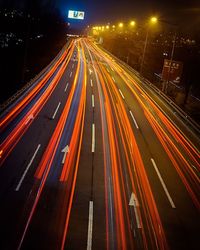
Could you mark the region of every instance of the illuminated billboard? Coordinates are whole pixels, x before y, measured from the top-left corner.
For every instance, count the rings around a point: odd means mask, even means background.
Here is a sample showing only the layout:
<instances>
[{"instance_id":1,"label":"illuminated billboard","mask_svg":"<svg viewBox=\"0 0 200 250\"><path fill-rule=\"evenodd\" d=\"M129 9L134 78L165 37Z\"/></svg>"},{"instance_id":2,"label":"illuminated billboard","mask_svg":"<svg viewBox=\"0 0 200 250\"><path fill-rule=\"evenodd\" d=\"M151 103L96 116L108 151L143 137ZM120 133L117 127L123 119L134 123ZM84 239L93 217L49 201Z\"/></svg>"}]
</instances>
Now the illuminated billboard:
<instances>
[{"instance_id":1,"label":"illuminated billboard","mask_svg":"<svg viewBox=\"0 0 200 250\"><path fill-rule=\"evenodd\" d=\"M84 18L84 12L83 11L79 11L69 10L68 13L68 18L73 19L79 19L83 20Z\"/></svg>"}]
</instances>

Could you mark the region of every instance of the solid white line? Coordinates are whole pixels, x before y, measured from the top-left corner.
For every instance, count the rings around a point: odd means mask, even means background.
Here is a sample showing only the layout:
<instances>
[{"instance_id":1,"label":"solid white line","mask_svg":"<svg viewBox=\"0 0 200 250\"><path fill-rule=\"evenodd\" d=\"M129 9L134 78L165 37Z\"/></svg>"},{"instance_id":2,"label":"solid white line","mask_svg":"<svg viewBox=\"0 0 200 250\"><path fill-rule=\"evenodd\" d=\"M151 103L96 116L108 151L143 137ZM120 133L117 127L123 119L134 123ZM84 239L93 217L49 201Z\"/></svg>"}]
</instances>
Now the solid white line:
<instances>
[{"instance_id":1,"label":"solid white line","mask_svg":"<svg viewBox=\"0 0 200 250\"><path fill-rule=\"evenodd\" d=\"M70 77L72 76L72 72L71 70Z\"/></svg>"},{"instance_id":2,"label":"solid white line","mask_svg":"<svg viewBox=\"0 0 200 250\"><path fill-rule=\"evenodd\" d=\"M93 83L92 79L90 79L91 87L93 87Z\"/></svg>"},{"instance_id":3,"label":"solid white line","mask_svg":"<svg viewBox=\"0 0 200 250\"><path fill-rule=\"evenodd\" d=\"M92 248L92 241L93 225L93 201L90 201L89 204L89 212L88 227L88 231L87 246L87 250L91 250Z\"/></svg>"},{"instance_id":4,"label":"solid white line","mask_svg":"<svg viewBox=\"0 0 200 250\"><path fill-rule=\"evenodd\" d=\"M132 118L137 129L139 129L139 127L136 121L134 116L133 115L131 110L129 111Z\"/></svg>"},{"instance_id":5,"label":"solid white line","mask_svg":"<svg viewBox=\"0 0 200 250\"><path fill-rule=\"evenodd\" d=\"M54 119L56 115L61 104L61 102L59 102L57 107L52 117L52 119Z\"/></svg>"},{"instance_id":6,"label":"solid white line","mask_svg":"<svg viewBox=\"0 0 200 250\"><path fill-rule=\"evenodd\" d=\"M94 108L95 107L94 100L94 95L92 93L92 107Z\"/></svg>"},{"instance_id":7,"label":"solid white line","mask_svg":"<svg viewBox=\"0 0 200 250\"><path fill-rule=\"evenodd\" d=\"M95 125L93 122L92 127L92 153L96 152L95 151Z\"/></svg>"},{"instance_id":8,"label":"solid white line","mask_svg":"<svg viewBox=\"0 0 200 250\"><path fill-rule=\"evenodd\" d=\"M125 99L125 98L121 90L119 88L119 91L123 99Z\"/></svg>"},{"instance_id":9,"label":"solid white line","mask_svg":"<svg viewBox=\"0 0 200 250\"><path fill-rule=\"evenodd\" d=\"M21 185L30 167L33 161L36 156L36 155L39 150L41 146L41 145L40 143L37 147L37 148L34 153L31 159L24 172L16 188L15 187L15 191L19 191Z\"/></svg>"},{"instance_id":10,"label":"solid white line","mask_svg":"<svg viewBox=\"0 0 200 250\"><path fill-rule=\"evenodd\" d=\"M172 207L172 208L176 208L176 207L170 195L164 182L159 171L153 158L151 158L151 161L157 174L162 186L169 201Z\"/></svg>"},{"instance_id":11,"label":"solid white line","mask_svg":"<svg viewBox=\"0 0 200 250\"><path fill-rule=\"evenodd\" d=\"M114 82L116 82L113 76L112 78Z\"/></svg>"},{"instance_id":12,"label":"solid white line","mask_svg":"<svg viewBox=\"0 0 200 250\"><path fill-rule=\"evenodd\" d=\"M65 88L64 92L66 92L68 87L69 83L67 83Z\"/></svg>"}]
</instances>

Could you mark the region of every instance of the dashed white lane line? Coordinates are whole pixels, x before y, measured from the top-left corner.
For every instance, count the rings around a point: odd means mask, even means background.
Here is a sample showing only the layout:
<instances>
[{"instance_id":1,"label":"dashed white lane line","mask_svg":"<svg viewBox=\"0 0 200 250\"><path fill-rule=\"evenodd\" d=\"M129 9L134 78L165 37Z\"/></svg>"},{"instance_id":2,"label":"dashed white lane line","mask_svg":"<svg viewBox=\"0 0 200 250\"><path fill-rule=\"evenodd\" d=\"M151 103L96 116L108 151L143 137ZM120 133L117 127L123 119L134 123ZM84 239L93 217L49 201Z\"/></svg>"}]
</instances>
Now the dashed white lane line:
<instances>
[{"instance_id":1,"label":"dashed white lane line","mask_svg":"<svg viewBox=\"0 0 200 250\"><path fill-rule=\"evenodd\" d=\"M131 116L136 128L139 129L139 127L133 114L131 110L129 111Z\"/></svg>"},{"instance_id":2,"label":"dashed white lane line","mask_svg":"<svg viewBox=\"0 0 200 250\"><path fill-rule=\"evenodd\" d=\"M64 91L65 92L66 92L68 87L69 83L67 83L65 88Z\"/></svg>"},{"instance_id":3,"label":"dashed white lane line","mask_svg":"<svg viewBox=\"0 0 200 250\"><path fill-rule=\"evenodd\" d=\"M72 72L71 70L70 77L71 79L72 73Z\"/></svg>"},{"instance_id":4,"label":"dashed white lane line","mask_svg":"<svg viewBox=\"0 0 200 250\"><path fill-rule=\"evenodd\" d=\"M92 93L92 108L96 107L95 106L94 99L94 95Z\"/></svg>"},{"instance_id":5,"label":"dashed white lane line","mask_svg":"<svg viewBox=\"0 0 200 250\"><path fill-rule=\"evenodd\" d=\"M125 98L121 90L119 88L119 91L123 99L125 99Z\"/></svg>"},{"instance_id":6,"label":"dashed white lane line","mask_svg":"<svg viewBox=\"0 0 200 250\"><path fill-rule=\"evenodd\" d=\"M112 78L115 83L117 82L115 80L113 76Z\"/></svg>"},{"instance_id":7,"label":"dashed white lane line","mask_svg":"<svg viewBox=\"0 0 200 250\"><path fill-rule=\"evenodd\" d=\"M92 153L96 152L95 151L95 125L93 122L92 127Z\"/></svg>"},{"instance_id":8,"label":"dashed white lane line","mask_svg":"<svg viewBox=\"0 0 200 250\"><path fill-rule=\"evenodd\" d=\"M19 191L19 190L26 175L34 160L41 146L41 144L39 144L36 149L31 159L24 172L19 182L18 183L16 189L15 187L15 191Z\"/></svg>"},{"instance_id":9,"label":"dashed white lane line","mask_svg":"<svg viewBox=\"0 0 200 250\"><path fill-rule=\"evenodd\" d=\"M87 250L91 250L92 248L92 241L93 225L93 201L90 201L89 204L89 212L88 227L88 231L87 246Z\"/></svg>"},{"instance_id":10,"label":"dashed white lane line","mask_svg":"<svg viewBox=\"0 0 200 250\"><path fill-rule=\"evenodd\" d=\"M72 68L74 68L74 64L73 63Z\"/></svg>"},{"instance_id":11,"label":"dashed white lane line","mask_svg":"<svg viewBox=\"0 0 200 250\"><path fill-rule=\"evenodd\" d=\"M93 82L91 78L90 81L91 87L93 87Z\"/></svg>"},{"instance_id":12,"label":"dashed white lane line","mask_svg":"<svg viewBox=\"0 0 200 250\"><path fill-rule=\"evenodd\" d=\"M176 207L171 197L165 184L163 179L162 178L162 177L153 158L151 158L151 161L156 172L163 188L166 195L169 201L171 206L173 207L171 208L176 208Z\"/></svg>"},{"instance_id":13,"label":"dashed white lane line","mask_svg":"<svg viewBox=\"0 0 200 250\"><path fill-rule=\"evenodd\" d=\"M55 111L52 117L52 119L55 119L55 117L61 104L61 102L59 102Z\"/></svg>"}]
</instances>

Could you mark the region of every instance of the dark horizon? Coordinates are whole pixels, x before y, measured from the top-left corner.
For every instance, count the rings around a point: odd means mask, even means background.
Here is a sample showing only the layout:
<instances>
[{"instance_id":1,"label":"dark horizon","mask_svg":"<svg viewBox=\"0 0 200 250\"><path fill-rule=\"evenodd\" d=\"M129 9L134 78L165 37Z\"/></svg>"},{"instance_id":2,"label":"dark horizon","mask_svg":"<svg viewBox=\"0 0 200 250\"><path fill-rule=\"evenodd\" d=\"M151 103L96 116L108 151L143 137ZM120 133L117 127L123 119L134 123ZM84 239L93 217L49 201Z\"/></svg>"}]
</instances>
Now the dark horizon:
<instances>
[{"instance_id":1,"label":"dark horizon","mask_svg":"<svg viewBox=\"0 0 200 250\"><path fill-rule=\"evenodd\" d=\"M30 9L30 12L37 12L38 9L43 12L55 12L59 11L63 18L67 21L67 13L69 9L72 9L85 11L85 16L84 25L109 22L124 21L129 20L134 18L135 20L145 19L149 16L155 15L162 19L166 19L188 27L199 25L200 19L200 6L199 1L195 0L189 1L186 0L182 1L177 0L171 1L165 1L153 0L149 1L145 0L139 1L134 1L126 0L117 2L113 0L108 1L104 1L97 0L91 1L87 0L83 2L79 0L70 2L63 0L54 1L52 0L33 1L27 0L0 0L0 8L14 8L22 10Z\"/></svg>"}]
</instances>

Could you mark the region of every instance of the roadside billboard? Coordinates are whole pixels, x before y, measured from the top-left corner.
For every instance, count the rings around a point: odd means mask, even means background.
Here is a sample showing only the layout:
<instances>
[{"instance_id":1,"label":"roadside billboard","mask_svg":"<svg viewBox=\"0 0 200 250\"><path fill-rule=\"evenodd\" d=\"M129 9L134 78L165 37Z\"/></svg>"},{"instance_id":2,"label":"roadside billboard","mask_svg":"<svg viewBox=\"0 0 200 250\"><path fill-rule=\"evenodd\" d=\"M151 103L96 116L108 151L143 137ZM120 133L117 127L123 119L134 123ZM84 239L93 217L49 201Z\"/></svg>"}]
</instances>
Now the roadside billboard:
<instances>
[{"instance_id":1,"label":"roadside billboard","mask_svg":"<svg viewBox=\"0 0 200 250\"><path fill-rule=\"evenodd\" d=\"M166 59L164 61L162 73L162 80L167 81L171 81L177 84L181 83L180 82L183 68L183 63L179 61L174 61L173 59L172 63L170 60Z\"/></svg>"},{"instance_id":2,"label":"roadside billboard","mask_svg":"<svg viewBox=\"0 0 200 250\"><path fill-rule=\"evenodd\" d=\"M79 11L69 10L68 13L68 18L72 19L76 19L83 20L84 18L85 13L83 11Z\"/></svg>"}]
</instances>

